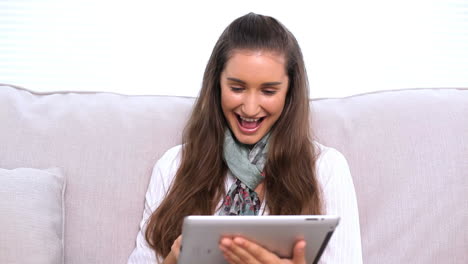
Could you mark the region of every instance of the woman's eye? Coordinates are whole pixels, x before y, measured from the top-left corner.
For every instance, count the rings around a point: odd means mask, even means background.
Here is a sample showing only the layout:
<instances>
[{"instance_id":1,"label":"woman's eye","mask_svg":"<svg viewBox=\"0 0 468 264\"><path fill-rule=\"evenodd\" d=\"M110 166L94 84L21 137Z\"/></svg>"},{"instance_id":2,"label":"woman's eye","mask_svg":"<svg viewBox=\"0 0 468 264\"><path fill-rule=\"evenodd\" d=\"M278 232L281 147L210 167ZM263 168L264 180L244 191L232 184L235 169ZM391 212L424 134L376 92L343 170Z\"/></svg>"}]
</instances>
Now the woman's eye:
<instances>
[{"instance_id":1,"label":"woman's eye","mask_svg":"<svg viewBox=\"0 0 468 264\"><path fill-rule=\"evenodd\" d=\"M231 87L231 90L234 92L239 92L243 91L243 88L241 87Z\"/></svg>"},{"instance_id":2,"label":"woman's eye","mask_svg":"<svg viewBox=\"0 0 468 264\"><path fill-rule=\"evenodd\" d=\"M263 90L263 93L266 95L273 95L277 92L274 90Z\"/></svg>"}]
</instances>

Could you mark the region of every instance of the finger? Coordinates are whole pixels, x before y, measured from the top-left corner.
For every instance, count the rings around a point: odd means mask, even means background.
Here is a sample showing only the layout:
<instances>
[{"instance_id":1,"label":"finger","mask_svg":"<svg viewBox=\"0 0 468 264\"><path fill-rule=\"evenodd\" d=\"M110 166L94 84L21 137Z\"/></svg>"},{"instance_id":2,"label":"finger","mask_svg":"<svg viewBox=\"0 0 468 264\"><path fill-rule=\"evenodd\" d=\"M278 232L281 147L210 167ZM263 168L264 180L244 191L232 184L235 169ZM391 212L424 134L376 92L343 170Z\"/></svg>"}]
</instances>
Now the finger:
<instances>
[{"instance_id":1,"label":"finger","mask_svg":"<svg viewBox=\"0 0 468 264\"><path fill-rule=\"evenodd\" d=\"M240 237L236 237L234 240L234 244L235 244L237 249L237 253L244 262L251 263L272 263L276 260L279 260L277 256L259 245L244 238Z\"/></svg>"},{"instance_id":2,"label":"finger","mask_svg":"<svg viewBox=\"0 0 468 264\"><path fill-rule=\"evenodd\" d=\"M174 253L174 255L177 259L180 253L180 250L182 238L182 235L180 235L174 242L172 246L171 247L171 251L175 252Z\"/></svg>"},{"instance_id":3,"label":"finger","mask_svg":"<svg viewBox=\"0 0 468 264\"><path fill-rule=\"evenodd\" d=\"M220 242L220 243L219 247L223 254L223 255L228 262L232 264L239 264L243 263L241 259L232 251L233 245L234 247L232 239L228 238L223 238Z\"/></svg>"},{"instance_id":4,"label":"finger","mask_svg":"<svg viewBox=\"0 0 468 264\"><path fill-rule=\"evenodd\" d=\"M231 264L246 264L238 257L240 256L234 255L236 254L229 250L228 250L223 253L224 258Z\"/></svg>"},{"instance_id":5,"label":"finger","mask_svg":"<svg viewBox=\"0 0 468 264\"><path fill-rule=\"evenodd\" d=\"M294 264L304 264L306 263L305 256L305 252L306 242L303 240L301 240L296 243L296 244L293 251L293 260L292 260Z\"/></svg>"}]
</instances>

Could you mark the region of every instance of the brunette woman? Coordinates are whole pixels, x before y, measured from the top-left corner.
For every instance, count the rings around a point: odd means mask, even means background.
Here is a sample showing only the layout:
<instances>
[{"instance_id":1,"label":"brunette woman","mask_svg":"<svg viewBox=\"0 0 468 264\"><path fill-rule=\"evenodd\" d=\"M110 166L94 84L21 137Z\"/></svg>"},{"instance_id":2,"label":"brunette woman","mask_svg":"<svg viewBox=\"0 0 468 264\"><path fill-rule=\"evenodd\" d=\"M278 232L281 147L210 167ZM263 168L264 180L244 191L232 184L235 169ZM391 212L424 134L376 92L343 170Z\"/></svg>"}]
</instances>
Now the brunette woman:
<instances>
[{"instance_id":1,"label":"brunette woman","mask_svg":"<svg viewBox=\"0 0 468 264\"><path fill-rule=\"evenodd\" d=\"M341 216L341 221L321 259L321 263L362 263L358 212L354 188L346 160L337 150L323 146L312 139L309 118L309 93L307 77L302 54L296 39L283 25L274 18L250 13L235 20L223 32L215 46L206 68L200 93L183 134L182 144L167 151L155 166L146 197L145 208L136 247L129 259L129 263L176 263L179 253L182 219L188 215L263 215L333 214ZM252 242L240 237L221 239L219 247L228 263L305 263L304 252L307 241L298 241L294 246L293 259L281 259L273 253Z\"/></svg>"}]
</instances>

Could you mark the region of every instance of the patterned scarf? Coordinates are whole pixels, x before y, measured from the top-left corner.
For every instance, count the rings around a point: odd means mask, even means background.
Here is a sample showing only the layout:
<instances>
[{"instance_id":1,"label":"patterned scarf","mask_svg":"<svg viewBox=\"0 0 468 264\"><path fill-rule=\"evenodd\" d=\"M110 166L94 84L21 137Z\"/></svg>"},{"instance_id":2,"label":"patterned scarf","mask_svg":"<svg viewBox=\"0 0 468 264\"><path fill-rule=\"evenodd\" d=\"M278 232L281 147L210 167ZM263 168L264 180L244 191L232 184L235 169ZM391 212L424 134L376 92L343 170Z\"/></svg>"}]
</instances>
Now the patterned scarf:
<instances>
[{"instance_id":1,"label":"patterned scarf","mask_svg":"<svg viewBox=\"0 0 468 264\"><path fill-rule=\"evenodd\" d=\"M251 150L245 145L239 143L234 139L230 130L226 129L224 144L224 158L230 171L238 179L233 183L224 200L222 209L218 215L258 215L261 204L257 194L254 190L263 179L262 173L267 157L269 134L265 135Z\"/></svg>"}]
</instances>

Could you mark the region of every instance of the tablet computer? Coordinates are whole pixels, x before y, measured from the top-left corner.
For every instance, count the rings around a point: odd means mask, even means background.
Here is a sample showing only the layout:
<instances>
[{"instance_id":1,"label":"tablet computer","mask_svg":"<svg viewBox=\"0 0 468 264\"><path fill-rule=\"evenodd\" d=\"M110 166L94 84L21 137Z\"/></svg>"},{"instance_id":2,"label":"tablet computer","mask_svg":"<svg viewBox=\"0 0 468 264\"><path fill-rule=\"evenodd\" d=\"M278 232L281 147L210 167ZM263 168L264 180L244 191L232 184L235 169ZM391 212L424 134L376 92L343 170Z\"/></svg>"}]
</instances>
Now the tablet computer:
<instances>
[{"instance_id":1,"label":"tablet computer","mask_svg":"<svg viewBox=\"0 0 468 264\"><path fill-rule=\"evenodd\" d=\"M320 257L339 222L339 216L313 215L296 215L292 216L188 216L184 218L182 233L182 246L178 261L179 264L200 263L208 263L212 264L227 263L224 258L219 246L220 239L224 236L241 236L259 244L283 258L292 258L293 247L298 240L303 239L307 242L305 251L307 263L317 263Z\"/></svg>"}]
</instances>

